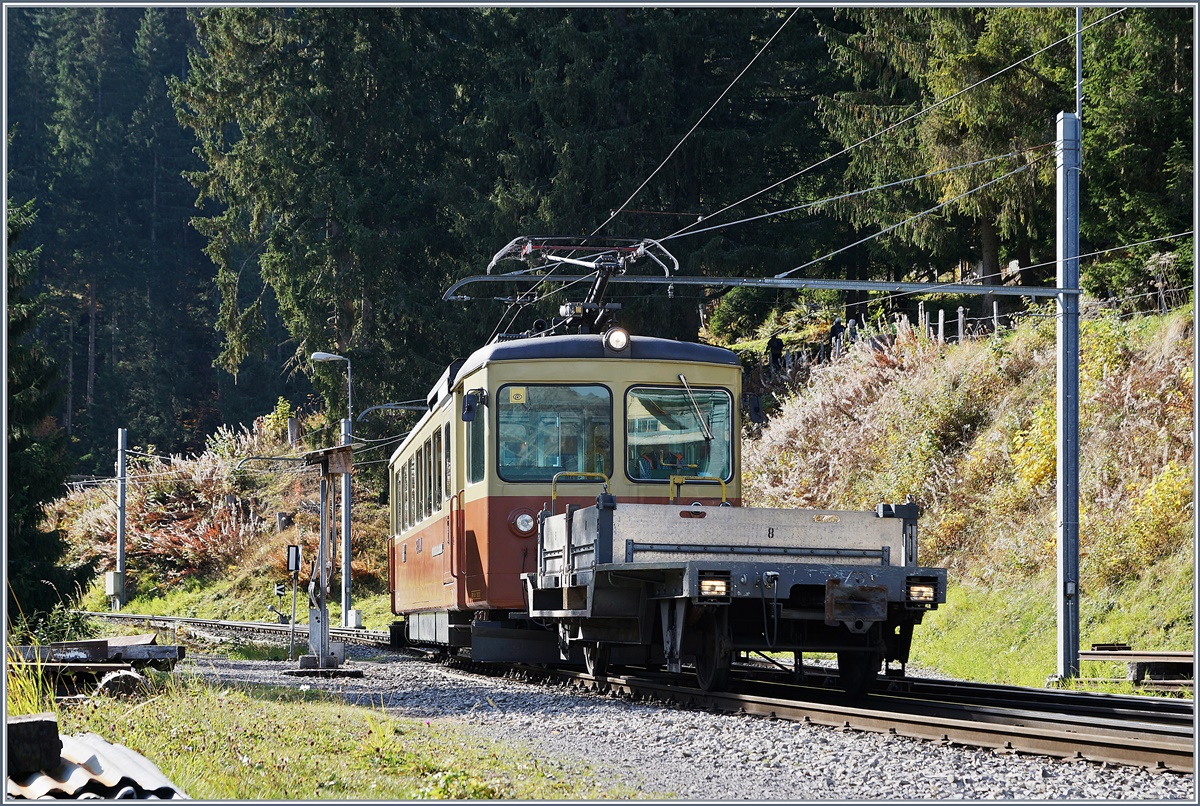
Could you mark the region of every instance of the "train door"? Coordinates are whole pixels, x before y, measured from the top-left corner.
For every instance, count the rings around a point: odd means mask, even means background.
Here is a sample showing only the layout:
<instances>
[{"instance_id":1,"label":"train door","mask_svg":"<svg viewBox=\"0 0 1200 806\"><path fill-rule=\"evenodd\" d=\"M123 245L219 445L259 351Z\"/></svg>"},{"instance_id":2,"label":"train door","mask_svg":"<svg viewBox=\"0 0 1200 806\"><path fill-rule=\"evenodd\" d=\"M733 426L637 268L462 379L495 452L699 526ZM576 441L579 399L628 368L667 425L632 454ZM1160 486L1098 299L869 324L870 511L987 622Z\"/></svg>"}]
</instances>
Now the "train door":
<instances>
[{"instance_id":1,"label":"train door","mask_svg":"<svg viewBox=\"0 0 1200 806\"><path fill-rule=\"evenodd\" d=\"M439 509L443 512L442 523L443 541L445 548L443 555L443 585L452 585L459 576L458 567L461 561L461 496L455 492L453 484L453 472L451 426L448 422L440 426L434 437L434 448L436 472L435 491Z\"/></svg>"},{"instance_id":2,"label":"train door","mask_svg":"<svg viewBox=\"0 0 1200 806\"><path fill-rule=\"evenodd\" d=\"M445 472L449 493L447 523L452 539L451 571L446 584L454 584L453 597L458 607L466 607L469 569L468 555L475 547L472 521L477 515L477 508L470 503L467 489L469 482L478 480L479 471L471 463L481 464L479 454L483 446L481 438L487 415L486 405L476 392L471 392L474 421L463 420L464 401L467 397L466 386L460 385L456 391L443 434L443 450L449 464ZM471 495L477 497L478 491L474 490Z\"/></svg>"},{"instance_id":3,"label":"train door","mask_svg":"<svg viewBox=\"0 0 1200 806\"><path fill-rule=\"evenodd\" d=\"M487 447L494 439L490 436L493 422L485 385L466 394L473 402L471 419L456 418L455 436L458 441L454 455L457 460L456 481L460 490L459 529L460 538L457 570L461 583L459 589L461 603L465 607L485 600L487 593L485 562L489 544L488 495L491 461ZM476 382L487 382L484 376L476 376Z\"/></svg>"}]
</instances>

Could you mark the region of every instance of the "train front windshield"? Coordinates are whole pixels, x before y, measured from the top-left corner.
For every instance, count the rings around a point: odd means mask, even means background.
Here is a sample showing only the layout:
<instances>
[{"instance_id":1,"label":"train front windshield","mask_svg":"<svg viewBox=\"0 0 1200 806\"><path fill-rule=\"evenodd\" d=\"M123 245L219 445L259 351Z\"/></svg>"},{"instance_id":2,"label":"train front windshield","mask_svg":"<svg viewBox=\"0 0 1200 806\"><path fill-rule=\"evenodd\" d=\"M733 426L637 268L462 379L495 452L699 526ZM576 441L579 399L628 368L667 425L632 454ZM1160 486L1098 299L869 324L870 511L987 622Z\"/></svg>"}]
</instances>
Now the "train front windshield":
<instances>
[{"instance_id":1,"label":"train front windshield","mask_svg":"<svg viewBox=\"0 0 1200 806\"><path fill-rule=\"evenodd\" d=\"M729 481L732 467L732 399L727 389L635 387L628 390L626 399L627 439L627 473L633 481L667 480L673 475L710 477Z\"/></svg>"},{"instance_id":2,"label":"train front windshield","mask_svg":"<svg viewBox=\"0 0 1200 806\"><path fill-rule=\"evenodd\" d=\"M498 396L499 458L498 469L501 479L511 482L550 482L555 474L564 471L573 471L612 474L612 394L606 387L597 385L565 385L507 385L500 388Z\"/></svg>"}]
</instances>

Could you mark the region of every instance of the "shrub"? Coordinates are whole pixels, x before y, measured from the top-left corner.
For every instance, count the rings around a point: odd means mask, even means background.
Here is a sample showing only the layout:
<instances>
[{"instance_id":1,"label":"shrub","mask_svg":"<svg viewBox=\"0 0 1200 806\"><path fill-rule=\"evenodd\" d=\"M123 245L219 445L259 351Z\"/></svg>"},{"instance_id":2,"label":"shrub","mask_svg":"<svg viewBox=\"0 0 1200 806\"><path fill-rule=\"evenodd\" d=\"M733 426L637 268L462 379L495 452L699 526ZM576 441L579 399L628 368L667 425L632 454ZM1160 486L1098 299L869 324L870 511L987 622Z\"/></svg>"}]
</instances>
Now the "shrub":
<instances>
[{"instance_id":1,"label":"shrub","mask_svg":"<svg viewBox=\"0 0 1200 806\"><path fill-rule=\"evenodd\" d=\"M1155 563L1173 554L1190 539L1190 528L1194 506L1192 500L1192 474L1190 468L1171 461L1139 491L1132 503L1120 517L1109 520L1094 534L1095 545L1089 553L1092 570L1091 577L1102 584L1109 584L1140 576Z\"/></svg>"},{"instance_id":2,"label":"shrub","mask_svg":"<svg viewBox=\"0 0 1200 806\"><path fill-rule=\"evenodd\" d=\"M1055 401L1044 401L1034 409L1031 424L1013 436L1011 447L1011 459L1019 478L1032 490L1046 490L1056 477L1057 467L1057 414Z\"/></svg>"}]
</instances>

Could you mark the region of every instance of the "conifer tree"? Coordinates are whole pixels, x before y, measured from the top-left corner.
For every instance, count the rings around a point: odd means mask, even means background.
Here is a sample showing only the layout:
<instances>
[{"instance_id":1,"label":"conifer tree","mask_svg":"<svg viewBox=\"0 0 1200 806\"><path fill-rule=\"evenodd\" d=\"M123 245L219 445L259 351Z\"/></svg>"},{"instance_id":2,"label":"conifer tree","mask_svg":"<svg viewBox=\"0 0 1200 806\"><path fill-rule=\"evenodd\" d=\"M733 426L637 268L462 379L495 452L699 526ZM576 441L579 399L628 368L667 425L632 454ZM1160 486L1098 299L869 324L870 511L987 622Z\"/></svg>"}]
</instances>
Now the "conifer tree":
<instances>
[{"instance_id":1,"label":"conifer tree","mask_svg":"<svg viewBox=\"0 0 1200 806\"><path fill-rule=\"evenodd\" d=\"M63 455L63 433L52 415L59 390L57 369L36 337L44 297L28 294L28 287L35 272L40 249L26 250L14 248L19 236L35 219L33 201L18 206L9 201L7 227L8 270L7 279L7 461L5 471L7 495L6 552L7 612L10 623L23 616L30 619L48 611L61 597L70 595L73 582L83 577L87 569L62 567L64 545L60 533L44 530L42 507L61 494L66 471Z\"/></svg>"}]
</instances>

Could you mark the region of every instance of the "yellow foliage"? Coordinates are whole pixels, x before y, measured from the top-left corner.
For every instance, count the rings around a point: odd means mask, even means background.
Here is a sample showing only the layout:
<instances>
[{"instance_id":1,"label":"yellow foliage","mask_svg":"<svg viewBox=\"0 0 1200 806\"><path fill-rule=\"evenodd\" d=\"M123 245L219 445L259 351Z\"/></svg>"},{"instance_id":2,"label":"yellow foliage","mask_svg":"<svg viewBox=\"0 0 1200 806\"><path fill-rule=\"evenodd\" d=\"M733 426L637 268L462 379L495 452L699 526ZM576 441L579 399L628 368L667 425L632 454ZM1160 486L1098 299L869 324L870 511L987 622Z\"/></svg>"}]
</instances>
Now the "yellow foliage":
<instances>
[{"instance_id":1,"label":"yellow foliage","mask_svg":"<svg viewBox=\"0 0 1200 806\"><path fill-rule=\"evenodd\" d=\"M1012 440L1012 461L1019 476L1031 489L1041 489L1056 477L1057 465L1057 453L1056 412L1053 404L1044 402L1034 410L1033 419L1028 428L1017 433Z\"/></svg>"},{"instance_id":2,"label":"yellow foliage","mask_svg":"<svg viewBox=\"0 0 1200 806\"><path fill-rule=\"evenodd\" d=\"M1130 509L1132 537L1138 555L1148 564L1173 552L1178 546L1180 537L1185 535L1192 508L1192 474L1189 468L1170 460L1163 469L1143 490Z\"/></svg>"}]
</instances>

